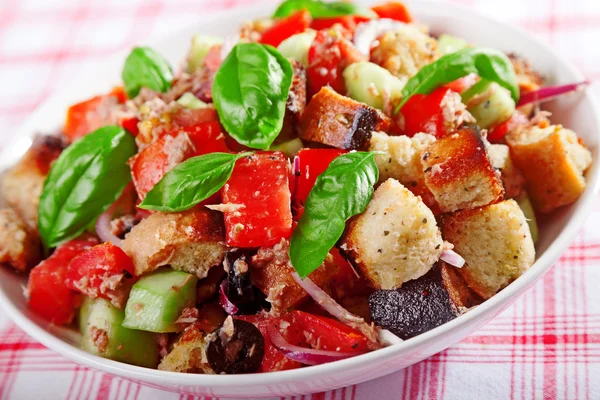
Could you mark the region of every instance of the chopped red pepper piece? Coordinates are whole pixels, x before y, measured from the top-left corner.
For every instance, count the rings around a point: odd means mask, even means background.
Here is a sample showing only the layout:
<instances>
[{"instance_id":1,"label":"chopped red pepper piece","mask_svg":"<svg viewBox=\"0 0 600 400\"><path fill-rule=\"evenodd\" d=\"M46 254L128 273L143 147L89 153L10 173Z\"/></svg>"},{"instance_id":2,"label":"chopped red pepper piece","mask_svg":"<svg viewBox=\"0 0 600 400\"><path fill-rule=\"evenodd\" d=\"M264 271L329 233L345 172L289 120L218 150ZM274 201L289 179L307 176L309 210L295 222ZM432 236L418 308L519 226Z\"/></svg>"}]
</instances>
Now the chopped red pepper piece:
<instances>
[{"instance_id":1,"label":"chopped red pepper piece","mask_svg":"<svg viewBox=\"0 0 600 400\"><path fill-rule=\"evenodd\" d=\"M66 284L68 267L71 260L80 253L98 244L97 238L89 236L70 241L58 247L51 256L32 269L29 278L27 291L29 307L37 314L45 319L58 325L69 323L73 319L78 302L78 294L70 289Z\"/></svg>"},{"instance_id":2,"label":"chopped red pepper piece","mask_svg":"<svg viewBox=\"0 0 600 400\"><path fill-rule=\"evenodd\" d=\"M403 22L408 23L412 22L412 17L407 8L402 2L396 1L392 1L387 3L372 7L371 9L381 18L387 18L392 19Z\"/></svg>"},{"instance_id":3,"label":"chopped red pepper piece","mask_svg":"<svg viewBox=\"0 0 600 400\"><path fill-rule=\"evenodd\" d=\"M271 246L280 242L281 238L289 238L292 232L291 197L289 186L289 177L288 160L282 152L259 152L238 160L231 177L222 190L222 197L225 204L238 205L235 210L225 212L226 241L228 246L235 247L252 247Z\"/></svg>"},{"instance_id":4,"label":"chopped red pepper piece","mask_svg":"<svg viewBox=\"0 0 600 400\"><path fill-rule=\"evenodd\" d=\"M344 150L334 149L303 149L298 152L298 170L296 173L296 183L294 197L296 205L303 205L313 187L318 176L325 171L331 162L337 157L348 152Z\"/></svg>"},{"instance_id":5,"label":"chopped red pepper piece","mask_svg":"<svg viewBox=\"0 0 600 400\"><path fill-rule=\"evenodd\" d=\"M511 118L495 126L490 128L488 131L487 139L492 143L500 143L506 135L515 129L519 126L523 125L529 122L528 117L522 112L517 110L513 114Z\"/></svg>"},{"instance_id":6,"label":"chopped red pepper piece","mask_svg":"<svg viewBox=\"0 0 600 400\"><path fill-rule=\"evenodd\" d=\"M306 10L302 10L293 14L286 18L279 20L270 28L265 31L260 39L260 43L267 44L276 47L284 40L295 34L304 32L310 25L312 19L310 13Z\"/></svg>"}]
</instances>

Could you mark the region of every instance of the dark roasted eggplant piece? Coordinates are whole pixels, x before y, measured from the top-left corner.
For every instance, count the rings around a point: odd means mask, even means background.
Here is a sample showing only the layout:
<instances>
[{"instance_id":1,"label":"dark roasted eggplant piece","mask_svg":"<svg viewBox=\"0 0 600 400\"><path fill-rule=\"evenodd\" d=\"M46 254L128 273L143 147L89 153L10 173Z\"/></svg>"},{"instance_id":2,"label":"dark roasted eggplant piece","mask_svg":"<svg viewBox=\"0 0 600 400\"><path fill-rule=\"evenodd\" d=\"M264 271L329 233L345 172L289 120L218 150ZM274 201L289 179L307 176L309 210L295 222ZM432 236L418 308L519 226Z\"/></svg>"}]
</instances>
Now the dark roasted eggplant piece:
<instances>
[{"instance_id":1,"label":"dark roasted eggplant piece","mask_svg":"<svg viewBox=\"0 0 600 400\"><path fill-rule=\"evenodd\" d=\"M216 374L238 374L255 372L260 368L264 354L264 339L258 328L251 323L241 320L228 317L215 333L207 348L207 357L209 364Z\"/></svg>"}]
</instances>

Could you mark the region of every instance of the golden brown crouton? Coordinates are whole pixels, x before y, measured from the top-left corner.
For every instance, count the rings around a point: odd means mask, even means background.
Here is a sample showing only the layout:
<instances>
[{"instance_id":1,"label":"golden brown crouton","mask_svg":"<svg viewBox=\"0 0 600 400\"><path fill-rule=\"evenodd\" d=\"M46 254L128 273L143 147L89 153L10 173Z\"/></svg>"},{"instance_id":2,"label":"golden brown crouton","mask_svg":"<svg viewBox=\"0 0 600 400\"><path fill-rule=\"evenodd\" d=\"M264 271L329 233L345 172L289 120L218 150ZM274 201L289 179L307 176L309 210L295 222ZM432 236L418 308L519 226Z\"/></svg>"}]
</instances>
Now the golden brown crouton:
<instances>
[{"instance_id":1,"label":"golden brown crouton","mask_svg":"<svg viewBox=\"0 0 600 400\"><path fill-rule=\"evenodd\" d=\"M295 281L291 275L294 269L291 265L289 257L289 241L283 238L281 242L271 247L264 247L259 249L256 255L251 258L251 275L253 284L265 295L272 306L272 312L279 313L297 305L307 299L308 295ZM316 285L323 286L339 271L331 256L328 256L323 264L308 276Z\"/></svg>"},{"instance_id":2,"label":"golden brown crouton","mask_svg":"<svg viewBox=\"0 0 600 400\"><path fill-rule=\"evenodd\" d=\"M433 62L439 58L439 54L437 50L437 41L417 26L413 25L406 25L404 29L387 32L380 38L378 44L371 50L371 61L385 68L404 82L414 76L424 66Z\"/></svg>"},{"instance_id":3,"label":"golden brown crouton","mask_svg":"<svg viewBox=\"0 0 600 400\"><path fill-rule=\"evenodd\" d=\"M466 260L466 265L458 270L469 286L484 299L489 298L517 278L533 264L535 257L535 250L530 231L526 219L517 203L510 199L502 202L475 209L465 210L442 216L440 221L443 237L455 246L454 250Z\"/></svg>"},{"instance_id":4,"label":"golden brown crouton","mask_svg":"<svg viewBox=\"0 0 600 400\"><path fill-rule=\"evenodd\" d=\"M27 225L31 231L37 230L37 209L44 182L51 165L58 157L63 149L63 142L58 137L50 136L40 136L35 138L31 147L23 156L17 164L6 173L1 182L1 190L4 197L7 202L20 216Z\"/></svg>"},{"instance_id":5,"label":"golden brown crouton","mask_svg":"<svg viewBox=\"0 0 600 400\"><path fill-rule=\"evenodd\" d=\"M7 208L0 210L0 264L9 265L20 271L24 271L38 264L41 259L40 243L36 235L31 234L28 230L25 224L13 209Z\"/></svg>"},{"instance_id":6,"label":"golden brown crouton","mask_svg":"<svg viewBox=\"0 0 600 400\"><path fill-rule=\"evenodd\" d=\"M451 212L486 205L501 199L504 191L498 174L493 168L486 151L486 144L480 134L479 129L473 126L460 129L457 133L444 137L429 145L422 155L426 185L433 194L442 212Z\"/></svg>"},{"instance_id":7,"label":"golden brown crouton","mask_svg":"<svg viewBox=\"0 0 600 400\"><path fill-rule=\"evenodd\" d=\"M418 278L426 273L438 259L443 250L442 238L431 210L416 196L394 179L389 179L377 188L365 212L351 219L340 242L340 250L347 259L360 269L363 275L374 289L398 289L404 282Z\"/></svg>"},{"instance_id":8,"label":"golden brown crouton","mask_svg":"<svg viewBox=\"0 0 600 400\"><path fill-rule=\"evenodd\" d=\"M440 260L441 276L442 282L448 293L453 304L458 308L471 308L483 302L483 299L478 295L469 287L464 279L460 274L459 269Z\"/></svg>"},{"instance_id":9,"label":"golden brown crouton","mask_svg":"<svg viewBox=\"0 0 600 400\"><path fill-rule=\"evenodd\" d=\"M306 71L304 67L299 61L291 60L293 71L293 79L286 105L286 110L282 129L276 140L276 143L284 142L297 137L298 133L300 118L306 106L307 98L307 84Z\"/></svg>"},{"instance_id":10,"label":"golden brown crouton","mask_svg":"<svg viewBox=\"0 0 600 400\"><path fill-rule=\"evenodd\" d=\"M489 157L493 167L500 172L502 183L505 191L504 198L517 198L523 194L525 187L525 179L522 173L514 164L511 159L508 146L501 144L491 144L487 149Z\"/></svg>"},{"instance_id":11,"label":"golden brown crouton","mask_svg":"<svg viewBox=\"0 0 600 400\"><path fill-rule=\"evenodd\" d=\"M123 241L123 250L133 259L136 276L152 271L162 266L169 265L174 269L189 272L200 278L206 277L210 268L221 263L225 254L225 243L223 218L220 213L203 208L177 213L155 213L146 218L133 228Z\"/></svg>"},{"instance_id":12,"label":"golden brown crouton","mask_svg":"<svg viewBox=\"0 0 600 400\"><path fill-rule=\"evenodd\" d=\"M590 152L578 138L574 131L564 129L561 125L537 126L525 127L507 135L506 141L510 149L511 157L517 166L524 173L528 193L536 210L544 213L548 213L557 208L575 202L585 189L586 183L583 175L591 163L592 159Z\"/></svg>"},{"instance_id":13,"label":"golden brown crouton","mask_svg":"<svg viewBox=\"0 0 600 400\"><path fill-rule=\"evenodd\" d=\"M207 344L204 333L197 324L192 324L184 330L179 340L175 343L173 348L170 353L163 358L158 366L158 370L188 373L203 373L214 374L208 362L206 354Z\"/></svg>"},{"instance_id":14,"label":"golden brown crouton","mask_svg":"<svg viewBox=\"0 0 600 400\"><path fill-rule=\"evenodd\" d=\"M299 136L302 140L343 149L349 149L363 150L368 149L372 131L388 131L391 126L391 120L380 111L339 94L326 85L311 99L306 108L300 122Z\"/></svg>"},{"instance_id":15,"label":"golden brown crouton","mask_svg":"<svg viewBox=\"0 0 600 400\"><path fill-rule=\"evenodd\" d=\"M411 138L407 136L390 136L384 133L378 132L373 132L370 143L370 151L379 153L375 155L375 159L379 172L379 181L383 182L390 178L394 178L409 189L416 195L420 196L426 205L430 208L437 209L437 205L432 193L427 187L424 182L423 163L421 159L421 155L425 148L435 141L435 136L423 133L419 133Z\"/></svg>"}]
</instances>

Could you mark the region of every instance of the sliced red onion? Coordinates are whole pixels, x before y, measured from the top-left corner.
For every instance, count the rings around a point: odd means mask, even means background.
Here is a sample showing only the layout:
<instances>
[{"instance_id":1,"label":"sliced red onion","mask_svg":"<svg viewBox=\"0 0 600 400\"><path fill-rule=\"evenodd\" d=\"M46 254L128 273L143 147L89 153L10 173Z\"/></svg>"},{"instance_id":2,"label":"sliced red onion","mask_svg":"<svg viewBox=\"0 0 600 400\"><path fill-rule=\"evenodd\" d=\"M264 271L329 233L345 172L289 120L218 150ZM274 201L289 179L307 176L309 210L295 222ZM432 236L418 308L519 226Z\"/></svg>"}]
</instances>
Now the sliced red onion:
<instances>
[{"instance_id":1,"label":"sliced red onion","mask_svg":"<svg viewBox=\"0 0 600 400\"><path fill-rule=\"evenodd\" d=\"M221 60L224 60L229 54L233 48L237 45L240 40L240 35L238 34L234 34L236 35L230 35L226 37L225 38L221 48L221 52L220 54Z\"/></svg>"},{"instance_id":2,"label":"sliced red onion","mask_svg":"<svg viewBox=\"0 0 600 400\"><path fill-rule=\"evenodd\" d=\"M453 266L458 268L462 268L464 266L465 262L464 258L459 255L459 254L452 250L448 249L443 251L440 257L441 260Z\"/></svg>"},{"instance_id":3,"label":"sliced red onion","mask_svg":"<svg viewBox=\"0 0 600 400\"><path fill-rule=\"evenodd\" d=\"M97 218L97 221L95 226L96 232L98 236L102 242L109 242L116 246L121 247L122 243L122 239L113 234L112 230L111 223L113 216L118 204L118 201L111 205L108 209Z\"/></svg>"},{"instance_id":4,"label":"sliced red onion","mask_svg":"<svg viewBox=\"0 0 600 400\"><path fill-rule=\"evenodd\" d=\"M224 311L229 315L235 315L239 312L239 308L229 300L226 294L227 281L224 279L220 286L219 291L219 302Z\"/></svg>"},{"instance_id":5,"label":"sliced red onion","mask_svg":"<svg viewBox=\"0 0 600 400\"><path fill-rule=\"evenodd\" d=\"M370 21L359 24L355 31L353 41L357 49L362 53L368 56L370 55L371 45L377 38L387 32L399 30L406 28L407 24L387 18L381 18L383 19L370 20Z\"/></svg>"},{"instance_id":6,"label":"sliced red onion","mask_svg":"<svg viewBox=\"0 0 600 400\"><path fill-rule=\"evenodd\" d=\"M269 324L267 331L269 339L275 348L282 353L285 357L303 364L312 365L317 365L340 360L363 354L359 352L354 353L309 349L294 345L286 341L277 328Z\"/></svg>"},{"instance_id":7,"label":"sliced red onion","mask_svg":"<svg viewBox=\"0 0 600 400\"><path fill-rule=\"evenodd\" d=\"M342 322L364 334L372 343L377 343L377 333L372 325L367 324L364 319L351 313L344 308L313 282L307 277L303 281L296 272L292 272L292 277L309 295L314 301L333 316Z\"/></svg>"},{"instance_id":8,"label":"sliced red onion","mask_svg":"<svg viewBox=\"0 0 600 400\"><path fill-rule=\"evenodd\" d=\"M549 101L568 93L580 91L584 90L590 83L588 80L572 84L553 86L543 87L537 90L525 93L521 96L517 105L518 107L533 103L537 103Z\"/></svg>"},{"instance_id":9,"label":"sliced red onion","mask_svg":"<svg viewBox=\"0 0 600 400\"><path fill-rule=\"evenodd\" d=\"M292 172L294 177L299 175L300 171L300 161L298 156L295 156L293 162L293 170Z\"/></svg>"}]
</instances>

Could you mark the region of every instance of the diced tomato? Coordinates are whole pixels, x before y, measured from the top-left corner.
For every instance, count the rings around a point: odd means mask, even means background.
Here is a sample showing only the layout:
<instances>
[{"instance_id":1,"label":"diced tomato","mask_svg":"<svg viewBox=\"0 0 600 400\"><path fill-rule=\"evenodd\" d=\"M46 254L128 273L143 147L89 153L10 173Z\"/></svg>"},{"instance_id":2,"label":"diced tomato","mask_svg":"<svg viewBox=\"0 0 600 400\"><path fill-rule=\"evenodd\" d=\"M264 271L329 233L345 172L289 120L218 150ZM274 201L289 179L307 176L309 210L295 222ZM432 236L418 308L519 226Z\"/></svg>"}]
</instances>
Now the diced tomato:
<instances>
[{"instance_id":1,"label":"diced tomato","mask_svg":"<svg viewBox=\"0 0 600 400\"><path fill-rule=\"evenodd\" d=\"M472 73L449 83L444 86L458 93L462 93L473 86L480 79L478 75L474 73Z\"/></svg>"},{"instance_id":2,"label":"diced tomato","mask_svg":"<svg viewBox=\"0 0 600 400\"><path fill-rule=\"evenodd\" d=\"M139 121L137 118L133 117L134 118L128 118L124 119L119 123L122 127L130 132L136 137L139 132L138 125Z\"/></svg>"},{"instance_id":3,"label":"diced tomato","mask_svg":"<svg viewBox=\"0 0 600 400\"><path fill-rule=\"evenodd\" d=\"M286 18L279 20L270 28L265 31L260 39L260 43L267 44L276 47L284 40L295 34L304 32L310 25L312 19L310 13L306 10L302 10L293 14Z\"/></svg>"},{"instance_id":4,"label":"diced tomato","mask_svg":"<svg viewBox=\"0 0 600 400\"><path fill-rule=\"evenodd\" d=\"M279 318L262 315L244 316L234 317L254 324L261 332L264 338L264 354L262 364L259 372L269 372L287 370L299 368L303 365L296 361L291 360L286 357L274 347L269 339L267 330L270 324L279 329L285 339L292 344L300 346L306 346L302 330L297 329L291 324L292 320L291 315L284 315ZM282 329L285 325L287 328Z\"/></svg>"},{"instance_id":5,"label":"diced tomato","mask_svg":"<svg viewBox=\"0 0 600 400\"><path fill-rule=\"evenodd\" d=\"M160 181L165 174L178 164L191 157L214 152L229 152L225 142L225 136L221 133L219 122L205 122L172 131L146 147L130 160L130 166L135 187L139 197L143 199L148 192Z\"/></svg>"},{"instance_id":6,"label":"diced tomato","mask_svg":"<svg viewBox=\"0 0 600 400\"><path fill-rule=\"evenodd\" d=\"M45 319L58 325L69 323L73 319L78 302L78 294L70 289L66 284L68 267L71 260L80 253L98 244L97 239L90 236L72 240L58 247L51 256L32 269L29 278L27 291L29 307L37 314Z\"/></svg>"},{"instance_id":7,"label":"diced tomato","mask_svg":"<svg viewBox=\"0 0 600 400\"><path fill-rule=\"evenodd\" d=\"M292 313L292 326L307 333L305 336L308 343L312 348L322 350L346 352L366 352L369 350L368 345L368 339L360 332L339 321L325 317L311 314L295 309Z\"/></svg>"},{"instance_id":8,"label":"diced tomato","mask_svg":"<svg viewBox=\"0 0 600 400\"><path fill-rule=\"evenodd\" d=\"M307 75L308 81L308 94L311 96L318 92L323 86L329 85L336 91L341 94L345 94L346 90L343 75L344 69L350 64L361 61L365 61L367 57L358 51L350 41L344 38L343 33L335 29L319 31L309 50Z\"/></svg>"},{"instance_id":9,"label":"diced tomato","mask_svg":"<svg viewBox=\"0 0 600 400\"><path fill-rule=\"evenodd\" d=\"M231 177L222 190L223 203L243 206L235 210L225 212L226 241L228 246L235 247L252 247L271 246L280 242L281 238L289 238L292 231L291 198L289 184L288 161L283 152L259 152L238 160Z\"/></svg>"},{"instance_id":10,"label":"diced tomato","mask_svg":"<svg viewBox=\"0 0 600 400\"><path fill-rule=\"evenodd\" d=\"M525 114L517 110L513 114L511 118L495 126L490 128L488 131L487 139L492 143L500 143L506 135L515 129L519 126L526 124L529 120Z\"/></svg>"},{"instance_id":11,"label":"diced tomato","mask_svg":"<svg viewBox=\"0 0 600 400\"><path fill-rule=\"evenodd\" d=\"M130 257L120 248L110 243L103 243L81 253L71 260L67 272L67 287L93 298L101 297L111 301L117 308L122 308L134 279L134 266Z\"/></svg>"},{"instance_id":12,"label":"diced tomato","mask_svg":"<svg viewBox=\"0 0 600 400\"><path fill-rule=\"evenodd\" d=\"M222 62L221 57L221 53L222 45L218 44L211 47L207 53L204 59L203 64L207 69L215 73L219 68Z\"/></svg>"},{"instance_id":13,"label":"diced tomato","mask_svg":"<svg viewBox=\"0 0 600 400\"><path fill-rule=\"evenodd\" d=\"M346 16L330 18L321 18L313 20L309 27L315 30L321 30L330 28L337 24L342 26L352 33L356 30L356 28L360 23L365 22L370 20L370 18L363 16L357 15L352 16Z\"/></svg>"},{"instance_id":14,"label":"diced tomato","mask_svg":"<svg viewBox=\"0 0 600 400\"><path fill-rule=\"evenodd\" d=\"M401 112L404 118L404 123L403 130L406 135L411 137L420 132L428 133L440 137L444 136L449 133L449 129L452 129L451 121L447 121L444 111L444 100L446 96L452 93L451 89L444 87L440 87L428 95L420 94L413 95L402 108Z\"/></svg>"},{"instance_id":15,"label":"diced tomato","mask_svg":"<svg viewBox=\"0 0 600 400\"><path fill-rule=\"evenodd\" d=\"M303 205L313 187L318 176L325 171L331 162L337 157L348 152L344 150L334 149L303 149L298 152L297 158L298 168L294 197L296 205Z\"/></svg>"},{"instance_id":16,"label":"diced tomato","mask_svg":"<svg viewBox=\"0 0 600 400\"><path fill-rule=\"evenodd\" d=\"M113 87L112 91L109 94L112 96L116 97L119 103L125 103L128 99L127 95L123 87L121 86L115 86L117 87Z\"/></svg>"},{"instance_id":17,"label":"diced tomato","mask_svg":"<svg viewBox=\"0 0 600 400\"><path fill-rule=\"evenodd\" d=\"M387 18L392 19L403 22L408 23L412 22L412 17L407 8L402 2L396 1L390 1L390 2L376 6L372 7L372 10L381 18Z\"/></svg>"}]
</instances>

